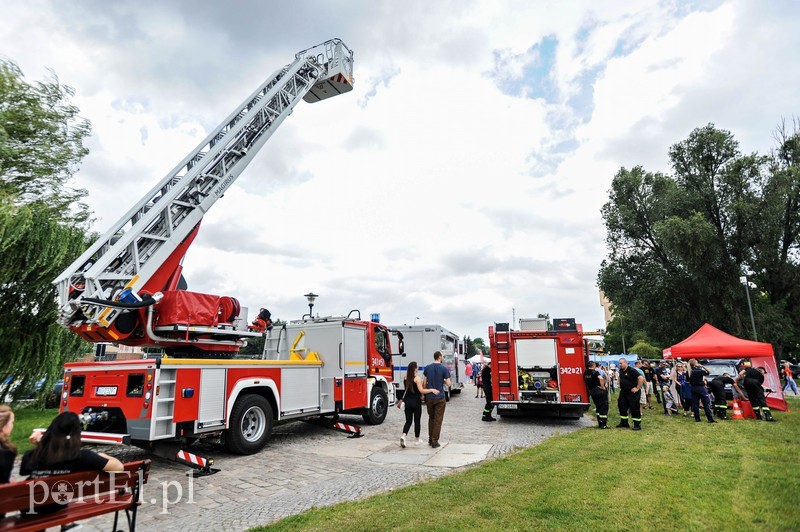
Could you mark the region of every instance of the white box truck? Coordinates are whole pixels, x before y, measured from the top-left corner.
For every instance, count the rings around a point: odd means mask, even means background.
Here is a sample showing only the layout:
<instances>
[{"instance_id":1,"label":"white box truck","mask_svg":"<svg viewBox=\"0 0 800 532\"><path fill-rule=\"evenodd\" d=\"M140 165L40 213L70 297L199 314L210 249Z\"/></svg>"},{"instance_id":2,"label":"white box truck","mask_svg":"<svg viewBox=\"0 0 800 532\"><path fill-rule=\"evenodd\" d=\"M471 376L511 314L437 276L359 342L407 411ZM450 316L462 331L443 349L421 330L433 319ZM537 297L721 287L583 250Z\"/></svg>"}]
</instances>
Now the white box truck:
<instances>
[{"instance_id":1,"label":"white box truck","mask_svg":"<svg viewBox=\"0 0 800 532\"><path fill-rule=\"evenodd\" d=\"M433 353L440 350L443 355L443 362L451 372L452 387L446 393L448 401L452 393L460 393L464 387L467 380L463 361L464 347L460 337L439 325L396 325L388 327L391 332L390 339L393 354L398 347L398 338L397 331L403 334L404 342L404 356L395 356L394 365L394 383L397 388L398 396L403 396L405 389L405 379L409 363L416 360L418 366L418 374L422 374L426 365L433 362Z\"/></svg>"}]
</instances>

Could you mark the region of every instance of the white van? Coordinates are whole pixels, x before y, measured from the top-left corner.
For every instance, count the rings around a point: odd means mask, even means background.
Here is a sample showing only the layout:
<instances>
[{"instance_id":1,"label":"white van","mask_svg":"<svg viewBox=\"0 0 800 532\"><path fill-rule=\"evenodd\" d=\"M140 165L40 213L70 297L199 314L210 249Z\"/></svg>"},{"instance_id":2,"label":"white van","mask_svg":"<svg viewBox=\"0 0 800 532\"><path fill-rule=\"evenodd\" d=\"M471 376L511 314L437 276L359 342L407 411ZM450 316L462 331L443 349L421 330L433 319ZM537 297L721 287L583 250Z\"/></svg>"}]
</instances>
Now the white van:
<instances>
[{"instance_id":1,"label":"white van","mask_svg":"<svg viewBox=\"0 0 800 532\"><path fill-rule=\"evenodd\" d=\"M464 346L459 336L438 325L401 325L399 326L388 326L391 333L390 340L393 354L398 352L398 331L403 334L405 354L394 358L394 382L399 397L405 392L405 379L409 363L416 360L418 367L418 374L422 374L426 365L433 362L433 352L440 351L443 355L443 364L448 367L451 374L452 387L445 391L448 401L451 394L460 393L467 381L463 362Z\"/></svg>"}]
</instances>

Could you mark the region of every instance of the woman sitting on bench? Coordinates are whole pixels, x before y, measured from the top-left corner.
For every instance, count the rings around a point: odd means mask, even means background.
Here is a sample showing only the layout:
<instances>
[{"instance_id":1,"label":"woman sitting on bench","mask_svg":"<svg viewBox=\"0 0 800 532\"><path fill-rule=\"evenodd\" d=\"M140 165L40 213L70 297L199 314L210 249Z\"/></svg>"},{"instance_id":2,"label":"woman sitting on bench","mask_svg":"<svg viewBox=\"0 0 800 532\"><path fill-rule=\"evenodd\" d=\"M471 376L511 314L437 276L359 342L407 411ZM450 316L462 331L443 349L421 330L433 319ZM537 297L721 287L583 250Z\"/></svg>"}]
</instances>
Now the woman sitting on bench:
<instances>
[{"instance_id":1,"label":"woman sitting on bench","mask_svg":"<svg viewBox=\"0 0 800 532\"><path fill-rule=\"evenodd\" d=\"M37 445L34 449L25 453L22 458L20 468L20 475L28 475L28 479L34 479L85 471L124 471L123 464L117 459L102 453L96 453L87 449L81 449L81 435L82 427L80 419L75 413L65 412L60 414L53 420ZM35 508L37 512L47 512L56 511L62 507L58 503Z\"/></svg>"}]
</instances>

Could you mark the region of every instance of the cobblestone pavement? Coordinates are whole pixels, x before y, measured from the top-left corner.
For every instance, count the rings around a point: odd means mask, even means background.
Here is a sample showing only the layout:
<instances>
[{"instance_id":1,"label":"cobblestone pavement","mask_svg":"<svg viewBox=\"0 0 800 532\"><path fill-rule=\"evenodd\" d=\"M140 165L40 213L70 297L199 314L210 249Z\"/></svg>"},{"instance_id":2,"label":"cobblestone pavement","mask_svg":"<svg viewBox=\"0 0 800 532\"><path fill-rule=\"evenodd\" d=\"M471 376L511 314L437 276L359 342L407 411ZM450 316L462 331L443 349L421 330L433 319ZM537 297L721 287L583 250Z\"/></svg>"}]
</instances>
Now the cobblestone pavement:
<instances>
[{"instance_id":1,"label":"cobblestone pavement","mask_svg":"<svg viewBox=\"0 0 800 532\"><path fill-rule=\"evenodd\" d=\"M352 439L341 433L302 422L296 422L276 427L272 438L264 450L252 456L236 456L217 450L206 453L221 471L214 475L195 479L185 475L188 467L154 458L148 483L144 487L144 503L139 509L137 524L141 530L179 530L194 529L238 531L277 520L312 508L365 497L458 471L487 459L508 453L518 448L532 446L553 435L571 432L593 424L586 416L578 420L502 418L492 423L480 421L484 400L474 397L474 387L470 387L447 403L439 449L431 449L428 445L416 446L410 437L408 448L402 449L398 443L405 417L401 411L392 407L383 425L365 426L359 416L341 416L340 421L363 426L363 438ZM83 522L83 530L109 530L113 517L106 515ZM423 407L422 438L427 442L427 416Z\"/></svg>"}]
</instances>

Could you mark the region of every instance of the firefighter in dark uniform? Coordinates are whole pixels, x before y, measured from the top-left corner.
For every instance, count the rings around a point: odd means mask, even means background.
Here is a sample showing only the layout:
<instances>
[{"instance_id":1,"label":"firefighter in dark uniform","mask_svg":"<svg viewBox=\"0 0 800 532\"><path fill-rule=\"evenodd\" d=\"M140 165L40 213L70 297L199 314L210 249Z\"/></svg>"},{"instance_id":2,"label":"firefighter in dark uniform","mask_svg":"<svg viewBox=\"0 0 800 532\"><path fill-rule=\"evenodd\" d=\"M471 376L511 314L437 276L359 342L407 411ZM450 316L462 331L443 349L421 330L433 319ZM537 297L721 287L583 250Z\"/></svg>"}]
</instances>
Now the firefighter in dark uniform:
<instances>
[{"instance_id":1,"label":"firefighter in dark uniform","mask_svg":"<svg viewBox=\"0 0 800 532\"><path fill-rule=\"evenodd\" d=\"M488 361L481 370L481 379L486 401L483 413L482 421L496 421L496 418L492 417L492 411L494 407L492 400L492 389L491 366L491 361Z\"/></svg>"},{"instance_id":2,"label":"firefighter in dark uniform","mask_svg":"<svg viewBox=\"0 0 800 532\"><path fill-rule=\"evenodd\" d=\"M714 396L714 413L721 419L728 419L727 414L727 401L725 387L728 384L734 385L734 380L727 372L722 375L717 377L708 382L708 388Z\"/></svg>"},{"instance_id":3,"label":"firefighter in dark uniform","mask_svg":"<svg viewBox=\"0 0 800 532\"><path fill-rule=\"evenodd\" d=\"M596 369L596 362L590 361L587 369L584 374L584 379L592 399L596 408L598 424L598 429L608 429L607 422L609 403L608 394L605 383L605 379L601 375Z\"/></svg>"},{"instance_id":4,"label":"firefighter in dark uniform","mask_svg":"<svg viewBox=\"0 0 800 532\"><path fill-rule=\"evenodd\" d=\"M690 359L689 363L690 367L690 371L688 379L692 389L692 408L696 422L701 422L700 413L700 406L701 402L708 421L710 423L715 423L711 409L711 402L706 385L706 380L710 372L695 359Z\"/></svg>"},{"instance_id":5,"label":"firefighter in dark uniform","mask_svg":"<svg viewBox=\"0 0 800 532\"><path fill-rule=\"evenodd\" d=\"M763 419L770 422L776 421L772 416L766 401L763 388L764 378L766 374L766 370L763 366L757 369L750 367L745 367L734 380L734 385L739 395L743 395L738 383L742 383L757 419L761 421L763 413Z\"/></svg>"},{"instance_id":6,"label":"firefighter in dark uniform","mask_svg":"<svg viewBox=\"0 0 800 532\"><path fill-rule=\"evenodd\" d=\"M645 383L645 377L634 368L629 365L626 359L620 357L619 362L619 371L620 393L618 400L618 406L621 420L616 428L630 428L629 419L633 421L633 430L641 430L641 413L640 398L641 391Z\"/></svg>"}]
</instances>

